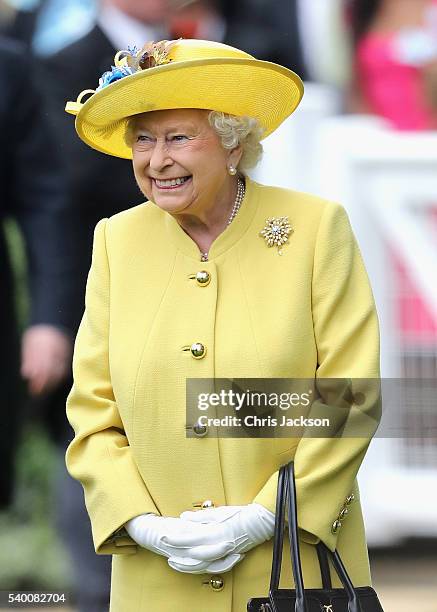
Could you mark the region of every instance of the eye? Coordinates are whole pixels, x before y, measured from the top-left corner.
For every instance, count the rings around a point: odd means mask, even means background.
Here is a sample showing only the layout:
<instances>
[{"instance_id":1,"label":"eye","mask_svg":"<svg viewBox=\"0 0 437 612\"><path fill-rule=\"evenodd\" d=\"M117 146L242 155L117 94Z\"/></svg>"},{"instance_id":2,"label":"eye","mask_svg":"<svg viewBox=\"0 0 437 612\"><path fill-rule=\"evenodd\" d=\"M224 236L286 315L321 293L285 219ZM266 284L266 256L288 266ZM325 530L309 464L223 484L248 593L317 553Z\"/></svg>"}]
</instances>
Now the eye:
<instances>
[{"instance_id":1,"label":"eye","mask_svg":"<svg viewBox=\"0 0 437 612\"><path fill-rule=\"evenodd\" d=\"M172 135L171 140L178 142L181 142L187 139L187 136L182 134L178 134L173 136Z\"/></svg>"},{"instance_id":2,"label":"eye","mask_svg":"<svg viewBox=\"0 0 437 612\"><path fill-rule=\"evenodd\" d=\"M151 142L151 140L152 140L150 136L143 134L138 134L136 138L136 141L139 142Z\"/></svg>"}]
</instances>

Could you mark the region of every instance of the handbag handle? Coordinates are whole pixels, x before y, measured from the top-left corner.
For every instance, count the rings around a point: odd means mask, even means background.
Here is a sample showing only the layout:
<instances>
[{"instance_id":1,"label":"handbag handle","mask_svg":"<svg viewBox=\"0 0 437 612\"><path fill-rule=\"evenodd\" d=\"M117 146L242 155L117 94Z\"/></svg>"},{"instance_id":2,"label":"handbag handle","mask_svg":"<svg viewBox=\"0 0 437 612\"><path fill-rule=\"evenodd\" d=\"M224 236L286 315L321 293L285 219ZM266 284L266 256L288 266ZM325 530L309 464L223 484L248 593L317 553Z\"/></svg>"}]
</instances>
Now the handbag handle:
<instances>
[{"instance_id":1,"label":"handbag handle","mask_svg":"<svg viewBox=\"0 0 437 612\"><path fill-rule=\"evenodd\" d=\"M299 547L298 532L296 494L294 474L294 463L292 462L280 468L278 480L277 509L280 513L276 515L274 541L274 560L272 564L272 577L270 594L272 599L272 590L278 588L280 575L280 564L282 557L284 520L285 516L285 503L288 497L288 516L290 549L293 575L296 589L296 597L295 612L308 612L308 608L305 595ZM336 572L346 592L348 599L348 612L362 612L360 604L352 582L340 557L338 551L332 553L323 543L323 547L330 556ZM273 565L276 570L274 583L273 580ZM279 571L277 564L279 559Z\"/></svg>"},{"instance_id":2,"label":"handbag handle","mask_svg":"<svg viewBox=\"0 0 437 612\"><path fill-rule=\"evenodd\" d=\"M285 478L285 469L279 471L278 481L275 518L274 540L273 545L272 565L270 585L270 590L277 590L279 586L281 567L283 546L284 526L285 500L286 487ZM328 558L326 548L321 541L316 546L322 582L323 589L331 589L332 587Z\"/></svg>"}]
</instances>

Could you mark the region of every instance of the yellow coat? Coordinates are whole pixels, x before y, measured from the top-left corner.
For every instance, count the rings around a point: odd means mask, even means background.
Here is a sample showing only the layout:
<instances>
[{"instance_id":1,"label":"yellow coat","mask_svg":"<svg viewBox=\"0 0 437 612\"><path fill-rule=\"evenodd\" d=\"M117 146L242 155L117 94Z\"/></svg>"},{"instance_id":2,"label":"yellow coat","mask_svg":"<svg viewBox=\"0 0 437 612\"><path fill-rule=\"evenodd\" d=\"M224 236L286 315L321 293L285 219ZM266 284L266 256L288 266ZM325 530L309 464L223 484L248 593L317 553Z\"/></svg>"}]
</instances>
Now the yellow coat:
<instances>
[{"instance_id":1,"label":"yellow coat","mask_svg":"<svg viewBox=\"0 0 437 612\"><path fill-rule=\"evenodd\" d=\"M181 574L168 567L166 559L139 547L129 538L113 535L129 519L147 511L175 517L200 501L211 500L217 505L240 505L255 501L274 511L278 467L294 457L304 578L307 588L321 586L314 542L321 538L332 551L336 546L356 586L370 584L369 566L356 475L370 441L366 438L221 439L209 432L205 437L186 438L185 403L185 378L379 377L379 338L377 317L368 278L346 214L342 206L305 193L264 186L248 180L245 199L233 223L213 242L207 263L201 263L197 246L170 215L148 202L99 222L95 231L93 259L87 287L86 308L75 345L73 386L66 410L76 434L67 451L67 468L83 485L97 554L113 554L110 612L235 612L244 612L248 598L267 594L271 560L271 541L252 549L232 571L223 574L224 588L216 591L208 582L209 575ZM294 230L281 256L258 235L268 216L287 216ZM332 526L351 492L356 496L340 529L333 533ZM195 359L183 347L200 341L208 348L204 359ZM191 276L202 269L208 271L212 282L202 287ZM287 555L281 585L291 588L293 584ZM341 585L332 569L333 585Z\"/></svg>"}]
</instances>

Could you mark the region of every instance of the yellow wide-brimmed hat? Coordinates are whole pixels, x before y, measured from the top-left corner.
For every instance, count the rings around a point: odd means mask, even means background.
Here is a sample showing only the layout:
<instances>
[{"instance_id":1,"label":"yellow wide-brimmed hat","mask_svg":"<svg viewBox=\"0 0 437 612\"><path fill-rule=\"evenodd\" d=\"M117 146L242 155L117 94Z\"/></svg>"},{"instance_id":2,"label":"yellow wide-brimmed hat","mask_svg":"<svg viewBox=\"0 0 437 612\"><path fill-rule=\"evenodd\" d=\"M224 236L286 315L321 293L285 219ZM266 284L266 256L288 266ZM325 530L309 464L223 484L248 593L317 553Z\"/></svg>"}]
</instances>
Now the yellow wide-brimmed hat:
<instances>
[{"instance_id":1,"label":"yellow wide-brimmed hat","mask_svg":"<svg viewBox=\"0 0 437 612\"><path fill-rule=\"evenodd\" d=\"M270 62L258 60L249 54L228 45L204 40L181 39L147 44L139 51L135 48L117 52L111 71L103 73L96 90L86 90L80 93L76 102L67 102L66 111L76 116L76 130L81 139L93 148L105 153L122 158L132 158L132 152L125 141L126 122L129 117L145 112L168 109L189 108L213 110L239 116L249 116L257 119L265 131L263 137L268 136L296 109L303 95L303 84L299 76L287 68ZM87 94L92 94L86 101L82 102Z\"/></svg>"}]
</instances>

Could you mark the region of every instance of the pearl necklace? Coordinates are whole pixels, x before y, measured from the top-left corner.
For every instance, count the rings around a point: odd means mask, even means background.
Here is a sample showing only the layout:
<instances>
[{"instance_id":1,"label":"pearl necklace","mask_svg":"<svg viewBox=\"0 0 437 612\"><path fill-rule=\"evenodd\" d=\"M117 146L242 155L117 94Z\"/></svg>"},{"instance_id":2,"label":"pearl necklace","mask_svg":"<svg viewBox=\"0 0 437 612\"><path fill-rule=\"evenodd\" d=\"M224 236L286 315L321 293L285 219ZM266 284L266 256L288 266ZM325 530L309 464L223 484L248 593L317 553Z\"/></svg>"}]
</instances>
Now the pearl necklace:
<instances>
[{"instance_id":1,"label":"pearl necklace","mask_svg":"<svg viewBox=\"0 0 437 612\"><path fill-rule=\"evenodd\" d=\"M229 219L228 219L226 227L230 225L232 222L241 206L245 193L245 182L240 178L238 178L238 182L237 193L236 197ZM201 261L208 261L208 252L201 252Z\"/></svg>"}]
</instances>

